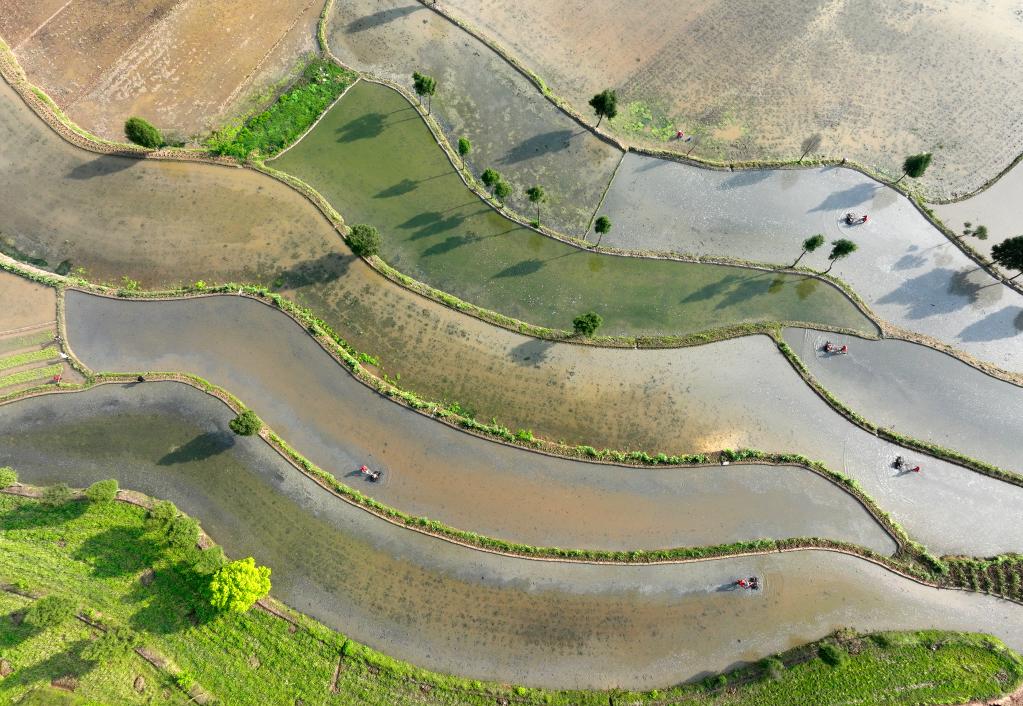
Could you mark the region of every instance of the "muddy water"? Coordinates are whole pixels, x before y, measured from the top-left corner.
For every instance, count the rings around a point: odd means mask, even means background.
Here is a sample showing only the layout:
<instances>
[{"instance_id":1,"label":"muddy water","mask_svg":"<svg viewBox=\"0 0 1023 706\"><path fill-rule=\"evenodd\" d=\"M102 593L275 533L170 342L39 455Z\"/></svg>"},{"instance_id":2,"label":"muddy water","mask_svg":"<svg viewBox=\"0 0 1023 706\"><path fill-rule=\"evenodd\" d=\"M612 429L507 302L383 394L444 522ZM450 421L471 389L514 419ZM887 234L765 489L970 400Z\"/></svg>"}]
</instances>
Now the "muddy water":
<instances>
[{"instance_id":1,"label":"muddy water","mask_svg":"<svg viewBox=\"0 0 1023 706\"><path fill-rule=\"evenodd\" d=\"M829 355L819 347L820 333L801 329L784 329L784 337L808 367L812 375L847 405L878 424L904 434L954 449L1018 472L1023 472L1023 459L1020 455L1023 432L1023 388L991 377L947 355L913 343L895 340L872 341L852 337L841 339L850 346L848 355Z\"/></svg>"},{"instance_id":2,"label":"muddy water","mask_svg":"<svg viewBox=\"0 0 1023 706\"><path fill-rule=\"evenodd\" d=\"M387 653L433 669L515 683L570 687L651 687L665 685L814 639L841 625L867 630L935 627L992 632L1017 649L1023 647L1023 608L990 597L925 588L855 558L818 551L655 567L586 566L522 560L479 553L397 528L331 497L291 469L258 439L239 439L226 430L230 413L219 401L174 382L141 385L105 386L82 393L36 398L0 407L0 463L16 466L26 482L84 484L114 475L125 486L170 499L195 516L232 556L252 556L273 568L274 594L295 607ZM764 591L756 595L728 590L735 576L762 576Z\"/></svg>"},{"instance_id":3,"label":"muddy water","mask_svg":"<svg viewBox=\"0 0 1023 706\"><path fill-rule=\"evenodd\" d=\"M713 544L760 537L823 536L845 539L890 554L896 545L854 498L818 476L798 468L757 466L651 471L576 462L529 453L467 435L397 405L357 382L284 314L258 302L233 296L181 301L128 302L69 291L67 298L68 330L71 347L93 369L106 371L189 370L230 390L255 409L290 444L347 483L402 510L481 533L530 544L624 549ZM370 484L356 471L363 463L384 472L384 482Z\"/></svg>"},{"instance_id":4,"label":"muddy water","mask_svg":"<svg viewBox=\"0 0 1023 706\"><path fill-rule=\"evenodd\" d=\"M1023 220L1019 213L1019 205L1023 198L1023 167L1017 165L985 191L963 201L943 205L937 204L932 206L944 223L956 233L961 233L966 222L970 222L972 228L983 225L989 229L989 238L984 240L968 237L965 241L973 248L989 256L993 245L1023 232ZM1010 276L1017 274L1011 270Z\"/></svg>"},{"instance_id":5,"label":"muddy water","mask_svg":"<svg viewBox=\"0 0 1023 706\"><path fill-rule=\"evenodd\" d=\"M590 308L602 315L606 334L646 334L691 332L751 321L821 321L870 333L875 327L837 289L817 279L731 267L600 255L575 248L516 225L475 197L462 183L416 111L396 90L360 81L339 101L304 139L273 162L273 167L300 177L322 193L351 223L370 223L381 229L381 256L404 273L482 307L543 326L571 329L573 318Z\"/></svg>"}]
</instances>

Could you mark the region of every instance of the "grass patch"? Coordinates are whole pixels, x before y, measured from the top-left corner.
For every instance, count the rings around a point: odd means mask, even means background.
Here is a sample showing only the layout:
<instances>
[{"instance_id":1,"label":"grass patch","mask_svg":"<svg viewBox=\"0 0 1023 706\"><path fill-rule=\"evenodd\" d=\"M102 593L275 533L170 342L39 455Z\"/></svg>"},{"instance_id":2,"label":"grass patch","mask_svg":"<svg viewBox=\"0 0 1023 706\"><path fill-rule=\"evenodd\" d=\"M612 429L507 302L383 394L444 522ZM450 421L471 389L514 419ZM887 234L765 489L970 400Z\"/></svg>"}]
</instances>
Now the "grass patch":
<instances>
[{"instance_id":1,"label":"grass patch","mask_svg":"<svg viewBox=\"0 0 1023 706\"><path fill-rule=\"evenodd\" d=\"M42 344L53 340L54 335L52 330L45 329L40 331L0 340L0 353L21 348L25 348L34 345Z\"/></svg>"},{"instance_id":2,"label":"grass patch","mask_svg":"<svg viewBox=\"0 0 1023 706\"><path fill-rule=\"evenodd\" d=\"M49 366L31 369L22 371L5 376L0 376L0 388L16 385L55 376L63 372L63 368L61 364L55 364Z\"/></svg>"},{"instance_id":3,"label":"grass patch","mask_svg":"<svg viewBox=\"0 0 1023 706\"><path fill-rule=\"evenodd\" d=\"M0 358L0 371L34 362L49 360L58 357L58 353L56 347L50 347L39 350L26 352L9 356L4 358ZM52 337L47 331L46 337Z\"/></svg>"},{"instance_id":4,"label":"grass patch","mask_svg":"<svg viewBox=\"0 0 1023 706\"><path fill-rule=\"evenodd\" d=\"M209 139L207 145L215 154L245 159L254 154L264 157L272 156L291 144L309 128L334 100L344 92L357 78L357 74L347 70L326 59L316 58L307 65L296 83L266 110L250 119L242 125L223 128Z\"/></svg>"}]
</instances>

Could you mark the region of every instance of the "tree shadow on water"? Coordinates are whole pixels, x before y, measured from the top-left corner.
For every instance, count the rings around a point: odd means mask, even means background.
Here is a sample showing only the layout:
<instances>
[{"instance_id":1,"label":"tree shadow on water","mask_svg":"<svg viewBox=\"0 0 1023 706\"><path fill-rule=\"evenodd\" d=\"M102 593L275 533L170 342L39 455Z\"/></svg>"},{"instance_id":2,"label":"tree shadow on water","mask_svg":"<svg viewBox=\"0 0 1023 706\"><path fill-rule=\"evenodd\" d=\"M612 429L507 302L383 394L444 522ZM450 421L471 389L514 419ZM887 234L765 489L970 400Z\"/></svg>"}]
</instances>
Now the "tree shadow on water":
<instances>
[{"instance_id":1,"label":"tree shadow on water","mask_svg":"<svg viewBox=\"0 0 1023 706\"><path fill-rule=\"evenodd\" d=\"M204 460L224 452L233 447L235 443L234 433L218 431L204 433L194 438L190 441L164 456L157 461L158 466L166 466Z\"/></svg>"},{"instance_id":2,"label":"tree shadow on water","mask_svg":"<svg viewBox=\"0 0 1023 706\"><path fill-rule=\"evenodd\" d=\"M317 259L298 264L287 270L281 272L280 277L286 287L295 289L304 287L314 284L324 284L341 278L347 273L352 262L357 258L353 255L332 252L328 253Z\"/></svg>"},{"instance_id":3,"label":"tree shadow on water","mask_svg":"<svg viewBox=\"0 0 1023 706\"><path fill-rule=\"evenodd\" d=\"M337 128L338 142L353 142L362 139L369 139L379 136L383 132L385 125L385 114L375 112L363 115Z\"/></svg>"},{"instance_id":4,"label":"tree shadow on water","mask_svg":"<svg viewBox=\"0 0 1023 706\"><path fill-rule=\"evenodd\" d=\"M445 254L460 247L481 241L482 237L475 235L459 235L457 236L450 236L443 241L435 244L427 248L423 251L423 256L433 256Z\"/></svg>"},{"instance_id":5,"label":"tree shadow on water","mask_svg":"<svg viewBox=\"0 0 1023 706\"><path fill-rule=\"evenodd\" d=\"M550 341L537 339L530 339L516 346L510 350L509 355L510 359L516 364L524 366L538 367L547 360L549 353L554 346L554 343Z\"/></svg>"},{"instance_id":6,"label":"tree shadow on water","mask_svg":"<svg viewBox=\"0 0 1023 706\"><path fill-rule=\"evenodd\" d=\"M389 187L378 192L374 196L374 198L390 198L406 194L414 190L417 186L419 182L406 178Z\"/></svg>"},{"instance_id":7,"label":"tree shadow on water","mask_svg":"<svg viewBox=\"0 0 1023 706\"><path fill-rule=\"evenodd\" d=\"M521 142L512 148L498 161L502 164L508 165L524 161L535 157L549 155L569 148L571 139L576 134L569 130L557 130L536 135Z\"/></svg>"},{"instance_id":8,"label":"tree shadow on water","mask_svg":"<svg viewBox=\"0 0 1023 706\"><path fill-rule=\"evenodd\" d=\"M111 175L129 169L137 163L138 159L127 157L120 157L112 155L104 155L78 165L70 170L66 177L77 180L84 180Z\"/></svg>"},{"instance_id":9,"label":"tree shadow on water","mask_svg":"<svg viewBox=\"0 0 1023 706\"><path fill-rule=\"evenodd\" d=\"M419 4L383 10L353 20L346 25L344 31L348 33L355 33L373 29L411 14L414 12L424 8Z\"/></svg>"},{"instance_id":10,"label":"tree shadow on water","mask_svg":"<svg viewBox=\"0 0 1023 706\"><path fill-rule=\"evenodd\" d=\"M544 267L544 262L537 259L527 259L514 264L495 274L493 278L521 277L536 273Z\"/></svg>"}]
</instances>

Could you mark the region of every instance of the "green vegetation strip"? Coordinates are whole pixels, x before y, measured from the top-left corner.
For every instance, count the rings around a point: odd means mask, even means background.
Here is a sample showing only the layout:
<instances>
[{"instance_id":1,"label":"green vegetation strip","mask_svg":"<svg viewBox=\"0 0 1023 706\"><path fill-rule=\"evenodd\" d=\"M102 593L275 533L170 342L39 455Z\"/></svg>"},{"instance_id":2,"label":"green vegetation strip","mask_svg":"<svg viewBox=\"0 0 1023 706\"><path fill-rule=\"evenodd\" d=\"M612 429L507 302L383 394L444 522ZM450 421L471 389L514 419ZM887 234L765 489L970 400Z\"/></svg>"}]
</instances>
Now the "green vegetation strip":
<instances>
[{"instance_id":1,"label":"green vegetation strip","mask_svg":"<svg viewBox=\"0 0 1023 706\"><path fill-rule=\"evenodd\" d=\"M416 704L491 706L496 703L601 706L611 703L664 704L681 702L710 705L723 700L772 705L858 701L891 704L954 703L997 696L1015 688L1023 679L1023 660L992 636L939 632L856 634L847 631L702 682L646 692L558 691L483 682L433 673L385 656L271 600L264 610L199 617L197 581L189 560L195 549L175 546L157 529L144 508L127 503L72 500L51 507L33 499L0 494L0 546L6 558L0 576L6 590L0 593L0 656L13 671L0 682L0 696L12 701L27 693L46 694L51 682L75 687L74 702L182 704L198 693L231 704L284 703L409 706ZM167 660L167 667L157 671L136 652L124 652L99 660L87 658L102 632L129 628L140 647ZM13 622L43 595L71 599L83 620L64 620L46 627Z\"/></svg>"},{"instance_id":2,"label":"green vegetation strip","mask_svg":"<svg viewBox=\"0 0 1023 706\"><path fill-rule=\"evenodd\" d=\"M221 129L210 138L207 144L212 153L221 156L232 156L244 160L254 154L260 157L267 157L276 154L294 142L313 125L324 111L358 78L358 74L343 68L333 61L317 57L306 66L299 80L265 111L255 116L244 124Z\"/></svg>"},{"instance_id":3,"label":"green vegetation strip","mask_svg":"<svg viewBox=\"0 0 1023 706\"><path fill-rule=\"evenodd\" d=\"M58 357L58 352L56 347L52 346L44 349L16 354L4 358L0 358L0 371L11 368L35 362L53 359ZM53 338L48 332L44 332L47 338Z\"/></svg>"},{"instance_id":4,"label":"green vegetation strip","mask_svg":"<svg viewBox=\"0 0 1023 706\"><path fill-rule=\"evenodd\" d=\"M22 371L5 376L0 376L0 388L22 384L45 378L50 378L61 373L63 369L60 363L40 368L34 368Z\"/></svg>"},{"instance_id":5,"label":"green vegetation strip","mask_svg":"<svg viewBox=\"0 0 1023 706\"><path fill-rule=\"evenodd\" d=\"M53 331L49 329L45 329L32 333L16 336L9 338L0 339L0 352L4 352L41 344L48 342L53 340Z\"/></svg>"}]
</instances>

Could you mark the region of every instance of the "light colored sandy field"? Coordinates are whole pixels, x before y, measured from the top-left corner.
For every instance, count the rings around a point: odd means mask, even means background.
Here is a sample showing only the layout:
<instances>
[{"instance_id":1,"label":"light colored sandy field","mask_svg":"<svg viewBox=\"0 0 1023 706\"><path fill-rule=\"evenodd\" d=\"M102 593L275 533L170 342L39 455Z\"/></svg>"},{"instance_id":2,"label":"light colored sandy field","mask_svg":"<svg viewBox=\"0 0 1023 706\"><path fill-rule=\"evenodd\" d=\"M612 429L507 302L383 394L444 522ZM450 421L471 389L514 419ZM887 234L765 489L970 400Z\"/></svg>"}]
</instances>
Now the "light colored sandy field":
<instances>
[{"instance_id":1,"label":"light colored sandy field","mask_svg":"<svg viewBox=\"0 0 1023 706\"><path fill-rule=\"evenodd\" d=\"M661 141L678 127L699 135L694 155L730 159L799 157L804 140L820 134L820 152L847 156L895 172L907 152L933 151L936 159L923 183L932 195L971 191L1004 168L1023 147L1023 7L1015 0L967 3L950 0L769 0L765 2L715 0L626 2L611 0L444 0L441 5L498 40L584 113L590 113L586 100L604 87L615 87L626 104L614 128L633 141L687 149L693 145Z\"/></svg>"},{"instance_id":2,"label":"light colored sandy field","mask_svg":"<svg viewBox=\"0 0 1023 706\"><path fill-rule=\"evenodd\" d=\"M0 36L11 47L31 80L49 93L74 121L106 138L122 139L122 124L128 116L141 115L179 138L186 138L205 131L254 107L251 98L261 93L272 99L271 88L289 75L304 53L315 51L315 24L322 6L322 0L279 0L265 4L244 3L239 0L112 0L5 0L0 16Z\"/></svg>"}]
</instances>

